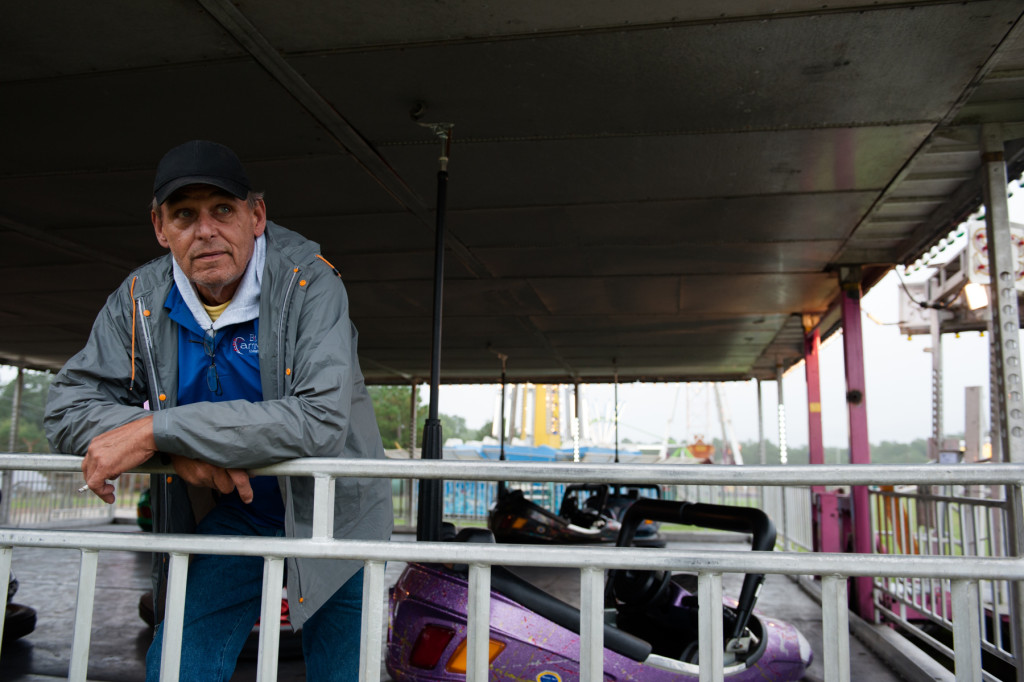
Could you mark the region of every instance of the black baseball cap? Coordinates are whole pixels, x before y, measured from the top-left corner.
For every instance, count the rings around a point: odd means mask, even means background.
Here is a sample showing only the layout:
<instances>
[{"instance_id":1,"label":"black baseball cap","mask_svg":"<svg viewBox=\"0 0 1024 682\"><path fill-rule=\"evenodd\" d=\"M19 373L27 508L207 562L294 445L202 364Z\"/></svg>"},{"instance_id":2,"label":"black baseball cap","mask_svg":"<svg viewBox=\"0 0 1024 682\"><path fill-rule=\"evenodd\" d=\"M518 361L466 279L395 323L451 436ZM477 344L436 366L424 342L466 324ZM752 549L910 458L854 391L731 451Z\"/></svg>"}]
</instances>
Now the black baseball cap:
<instances>
[{"instance_id":1,"label":"black baseball cap","mask_svg":"<svg viewBox=\"0 0 1024 682\"><path fill-rule=\"evenodd\" d=\"M221 144L204 140L193 140L173 148L164 155L157 167L154 183L154 196L158 205L163 204L173 192L187 185L198 184L212 185L224 190L241 199L246 199L250 190L250 184L244 169L236 154L229 148Z\"/></svg>"}]
</instances>

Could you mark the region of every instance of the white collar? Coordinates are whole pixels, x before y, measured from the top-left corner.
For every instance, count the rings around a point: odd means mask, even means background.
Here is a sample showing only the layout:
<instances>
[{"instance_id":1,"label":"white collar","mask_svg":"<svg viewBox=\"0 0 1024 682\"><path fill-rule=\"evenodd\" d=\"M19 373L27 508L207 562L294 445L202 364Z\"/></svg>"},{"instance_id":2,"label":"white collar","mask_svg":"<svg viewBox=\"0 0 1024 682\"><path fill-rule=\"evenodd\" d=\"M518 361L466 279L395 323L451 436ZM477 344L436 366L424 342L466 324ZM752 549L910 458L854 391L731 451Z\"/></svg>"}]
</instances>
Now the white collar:
<instances>
[{"instance_id":1,"label":"white collar","mask_svg":"<svg viewBox=\"0 0 1024 682\"><path fill-rule=\"evenodd\" d=\"M172 258L174 280L185 302L199 326L205 330L218 330L229 325L250 321L258 318L262 275L266 257L266 238L264 233L256 239L253 252L239 285L229 305L215 322L211 321L196 292L194 286L188 279L176 260Z\"/></svg>"}]
</instances>

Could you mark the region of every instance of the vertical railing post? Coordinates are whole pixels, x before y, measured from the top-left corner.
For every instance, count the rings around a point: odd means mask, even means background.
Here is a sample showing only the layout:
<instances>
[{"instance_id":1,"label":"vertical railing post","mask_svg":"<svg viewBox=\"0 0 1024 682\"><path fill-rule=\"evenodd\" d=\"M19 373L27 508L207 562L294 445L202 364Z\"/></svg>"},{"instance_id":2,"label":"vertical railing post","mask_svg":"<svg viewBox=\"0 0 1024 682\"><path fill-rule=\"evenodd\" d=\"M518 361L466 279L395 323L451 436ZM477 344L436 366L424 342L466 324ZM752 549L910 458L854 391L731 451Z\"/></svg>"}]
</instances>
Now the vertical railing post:
<instances>
[{"instance_id":1,"label":"vertical railing post","mask_svg":"<svg viewBox=\"0 0 1024 682\"><path fill-rule=\"evenodd\" d=\"M698 610L699 632L698 642L699 652L699 682L724 682L724 652L722 600L722 574L700 572L698 576Z\"/></svg>"},{"instance_id":2,"label":"vertical railing post","mask_svg":"<svg viewBox=\"0 0 1024 682\"><path fill-rule=\"evenodd\" d=\"M383 606L384 592L385 561L367 560L364 564L362 612L360 634L359 682L379 682L381 671L381 645L384 628Z\"/></svg>"},{"instance_id":3,"label":"vertical railing post","mask_svg":"<svg viewBox=\"0 0 1024 682\"><path fill-rule=\"evenodd\" d=\"M6 597L10 578L12 559L13 547L3 546L0 549L0 593ZM3 638L4 622L5 618L0 618L0 647L2 647Z\"/></svg>"},{"instance_id":4,"label":"vertical railing post","mask_svg":"<svg viewBox=\"0 0 1024 682\"><path fill-rule=\"evenodd\" d=\"M860 279L861 271L859 267L842 268L840 274L845 373L847 386L847 406L849 418L850 464L867 464L871 461L866 406L866 388L860 299L861 295ZM854 548L857 553L871 554L873 549L870 504L867 486L852 486ZM873 579L869 577L854 577L856 611L863 619L874 621L873 588Z\"/></svg>"},{"instance_id":5,"label":"vertical railing post","mask_svg":"<svg viewBox=\"0 0 1024 682\"><path fill-rule=\"evenodd\" d=\"M69 671L69 681L78 682L85 682L87 675L89 653L98 561L98 552L94 550L82 550L73 641Z\"/></svg>"},{"instance_id":6,"label":"vertical railing post","mask_svg":"<svg viewBox=\"0 0 1024 682\"><path fill-rule=\"evenodd\" d=\"M847 581L845 577L833 575L822 576L823 641L824 651L824 676L826 680L838 682L850 682L850 661L848 595Z\"/></svg>"},{"instance_id":7,"label":"vertical railing post","mask_svg":"<svg viewBox=\"0 0 1024 682\"><path fill-rule=\"evenodd\" d=\"M160 682L175 682L179 679L187 577L189 558L187 554L170 552L164 620L162 624L162 640Z\"/></svg>"},{"instance_id":8,"label":"vertical railing post","mask_svg":"<svg viewBox=\"0 0 1024 682\"><path fill-rule=\"evenodd\" d=\"M978 595L974 581L960 579L952 581L952 599L955 672L957 682L970 682L982 679L981 642L980 631L980 615Z\"/></svg>"},{"instance_id":9,"label":"vertical railing post","mask_svg":"<svg viewBox=\"0 0 1024 682\"><path fill-rule=\"evenodd\" d=\"M584 566L581 570L580 617L580 681L585 682L600 682L604 680L603 665L604 661L603 650L604 621L603 616L604 575L603 569Z\"/></svg>"},{"instance_id":10,"label":"vertical railing post","mask_svg":"<svg viewBox=\"0 0 1024 682\"><path fill-rule=\"evenodd\" d=\"M324 540L333 538L334 534L335 486L333 477L327 474L314 474L314 502L312 528L312 539Z\"/></svg>"},{"instance_id":11,"label":"vertical railing post","mask_svg":"<svg viewBox=\"0 0 1024 682\"><path fill-rule=\"evenodd\" d=\"M10 422L10 430L7 451L13 454L16 449L20 418L23 381L23 369L19 367L15 381ZM5 469L0 475L0 491L6 491L6 494L0 495L0 526L15 526L11 521L10 511L13 497L13 472Z\"/></svg>"},{"instance_id":12,"label":"vertical railing post","mask_svg":"<svg viewBox=\"0 0 1024 682\"><path fill-rule=\"evenodd\" d=\"M274 682L277 678L279 652L282 591L284 572L284 559L279 557L264 557L264 567L258 657L257 682Z\"/></svg>"},{"instance_id":13,"label":"vertical railing post","mask_svg":"<svg viewBox=\"0 0 1024 682\"><path fill-rule=\"evenodd\" d=\"M467 682L484 682L488 681L490 628L490 566L482 564L471 564L469 568L467 638Z\"/></svg>"}]
</instances>

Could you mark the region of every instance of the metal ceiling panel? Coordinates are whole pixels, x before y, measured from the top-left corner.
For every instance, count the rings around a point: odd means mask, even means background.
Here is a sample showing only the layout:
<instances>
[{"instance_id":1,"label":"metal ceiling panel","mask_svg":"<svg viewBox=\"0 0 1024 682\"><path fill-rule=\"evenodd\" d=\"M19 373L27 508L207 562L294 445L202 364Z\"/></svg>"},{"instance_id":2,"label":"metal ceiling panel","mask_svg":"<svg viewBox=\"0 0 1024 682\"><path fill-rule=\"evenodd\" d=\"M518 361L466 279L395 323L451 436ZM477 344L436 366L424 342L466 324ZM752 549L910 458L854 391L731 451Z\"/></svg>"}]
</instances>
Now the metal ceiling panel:
<instances>
[{"instance_id":1,"label":"metal ceiling panel","mask_svg":"<svg viewBox=\"0 0 1024 682\"><path fill-rule=\"evenodd\" d=\"M640 245L612 244L604 247L592 246L575 248L567 259L564 247L543 247L521 246L498 249L473 249L476 255L497 277L539 277L549 274L570 277L645 275L651 276L685 274L718 274L727 276L735 274L777 272L821 272L830 264L842 243L838 241L802 241L794 242L656 245Z\"/></svg>"},{"instance_id":2,"label":"metal ceiling panel","mask_svg":"<svg viewBox=\"0 0 1024 682\"><path fill-rule=\"evenodd\" d=\"M844 191L881 190L930 132L926 125L893 126L866 128L747 132L696 135L654 136L474 143L455 139L451 155L449 199L452 210L498 206L543 206L617 202L641 202L777 194L800 194ZM434 177L422 154L413 154L408 147L387 147L382 150L388 160L421 196L427 196Z\"/></svg>"},{"instance_id":3,"label":"metal ceiling panel","mask_svg":"<svg viewBox=\"0 0 1024 682\"><path fill-rule=\"evenodd\" d=\"M842 239L868 211L877 195L868 191L748 196L671 201L599 202L586 204L485 209L451 210L447 221L449 230L472 248L545 246L572 249L590 246L640 245L656 247L698 243L729 244L737 243ZM460 183L461 179L457 177L449 182Z\"/></svg>"},{"instance_id":4,"label":"metal ceiling panel","mask_svg":"<svg viewBox=\"0 0 1024 682\"><path fill-rule=\"evenodd\" d=\"M214 138L234 147L267 197L270 218L316 239L345 276L368 382L405 382L428 374L438 140L409 115L423 101L422 120L455 122L448 198L443 381L494 381L499 370L495 349L509 350L516 380L719 379L767 378L801 357L803 313L827 312L838 297L837 265L871 266L867 287L887 268L926 249L978 201L978 123L1001 121L1011 169L1024 162L1024 84L1024 25L1020 0L842 2L744 0L523 2L503 7L471 2L284 3L268 0L171 0L155 3L54 1L6 7L0 76L0 129L6 132L0 177L0 358L30 366L55 367L82 344L96 310L129 269L161 252L150 236L148 201L154 164L167 148L190 137Z\"/></svg>"},{"instance_id":5,"label":"metal ceiling panel","mask_svg":"<svg viewBox=\"0 0 1024 682\"><path fill-rule=\"evenodd\" d=\"M4 20L0 27L0 44L4 44L4 56L0 63L0 82L61 78L76 74L90 74L154 68L150 78L153 87L158 87L168 65L245 57L245 53L233 38L197 4L186 0L175 0L168 2L138 2L134 0L106 0L86 3L75 0L49 0L44 4L28 3L8 3L4 8Z\"/></svg>"},{"instance_id":6,"label":"metal ceiling panel","mask_svg":"<svg viewBox=\"0 0 1024 682\"><path fill-rule=\"evenodd\" d=\"M497 9L492 5L471 0L448 0L431 4L391 0L379 0L368 6L362 3L341 2L326 6L319 3L302 3L288 7L288 22L280 22L280 4L274 0L247 0L237 3L244 13L265 31L273 43L290 52L330 49L364 49L385 45L497 39L503 37L541 34L545 32L571 34L583 30L611 30L656 24L674 24L690 22L724 22L754 18L771 19L786 15L819 14L826 9L833 12L905 3L900 0L876 0L869 5L863 2L838 2L824 6L817 0L731 0L728 4L717 0L687 0L684 5L676 0L650 0L639 5L611 0L571 0L553 5L545 0L525 0Z\"/></svg>"},{"instance_id":7,"label":"metal ceiling panel","mask_svg":"<svg viewBox=\"0 0 1024 682\"><path fill-rule=\"evenodd\" d=\"M372 140L414 139L407 116L416 98L427 101L431 118L456 122L460 138L621 135L841 126L938 120L946 114L1004 32L1007 24L993 21L992 12L1012 21L1020 11L1003 3L976 3L970 8L951 3L929 3L910 7L750 19L745 21L626 27L614 31L577 28L570 33L470 41L451 40L420 45L290 56L288 61Z\"/></svg>"}]
</instances>

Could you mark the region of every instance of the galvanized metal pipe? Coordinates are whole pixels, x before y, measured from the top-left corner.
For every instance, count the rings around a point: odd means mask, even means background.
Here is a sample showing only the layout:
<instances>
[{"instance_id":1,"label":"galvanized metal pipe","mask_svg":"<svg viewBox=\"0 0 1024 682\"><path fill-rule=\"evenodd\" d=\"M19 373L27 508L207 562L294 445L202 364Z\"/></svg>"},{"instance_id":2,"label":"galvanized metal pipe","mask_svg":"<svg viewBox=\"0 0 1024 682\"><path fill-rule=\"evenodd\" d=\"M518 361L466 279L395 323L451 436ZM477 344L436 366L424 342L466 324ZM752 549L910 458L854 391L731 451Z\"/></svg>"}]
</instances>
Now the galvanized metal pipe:
<instances>
[{"instance_id":1,"label":"galvanized metal pipe","mask_svg":"<svg viewBox=\"0 0 1024 682\"><path fill-rule=\"evenodd\" d=\"M11 573L12 555L13 552L12 547L0 545L0 594L3 594L5 599L7 594ZM2 646L4 631L4 622L5 618L0 618L0 648Z\"/></svg>"},{"instance_id":2,"label":"galvanized metal pipe","mask_svg":"<svg viewBox=\"0 0 1024 682\"><path fill-rule=\"evenodd\" d=\"M699 682L723 682L724 650L722 610L716 606L722 604L722 574L718 572L709 572L705 571L698 574L698 607L699 635L698 639L699 653Z\"/></svg>"},{"instance_id":3,"label":"galvanized metal pipe","mask_svg":"<svg viewBox=\"0 0 1024 682\"><path fill-rule=\"evenodd\" d=\"M314 481L314 499L320 502L314 505L312 528L312 538L317 539L328 539L334 536L334 507L335 489L334 480L330 475L318 473L313 475Z\"/></svg>"},{"instance_id":4,"label":"galvanized metal pipe","mask_svg":"<svg viewBox=\"0 0 1024 682\"><path fill-rule=\"evenodd\" d=\"M87 677L89 652L98 560L98 552L94 550L82 550L75 621L72 649L69 670L69 681L76 682L85 682Z\"/></svg>"},{"instance_id":5,"label":"galvanized metal pipe","mask_svg":"<svg viewBox=\"0 0 1024 682\"><path fill-rule=\"evenodd\" d=\"M188 553L171 551L170 555L164 619L162 625L162 644L160 682L175 682L179 679L180 669L185 597L189 557ZM248 543L252 545L250 538L238 538ZM222 542L224 538L216 538Z\"/></svg>"},{"instance_id":6,"label":"galvanized metal pipe","mask_svg":"<svg viewBox=\"0 0 1024 682\"><path fill-rule=\"evenodd\" d=\"M724 573L757 571L767 573L885 577L916 576L941 580L1024 580L1024 558L986 558L770 553L691 551L651 549L642 553L618 551L614 548L533 547L527 555L519 547L454 543L396 543L335 540L331 538L305 539L268 538L256 547L245 538L161 535L139 537L134 534L13 530L0 528L0 562L4 561L4 546L73 547L88 550L164 551L172 553L172 582L168 604L182 605L188 553L197 553L361 559L378 567L368 570L369 583L380 582L364 590L364 619L377 620L364 626L361 666L366 666L361 679L379 679L384 561L393 560L450 563L583 567L587 569L628 568L640 570L690 570L705 575L705 591L715 589L712 575ZM908 473L919 480L936 481L954 473L958 484L976 476L980 482L1004 481L1022 473L1020 465L956 465L947 472L941 467L918 467ZM895 473L896 467L873 465L859 467L801 467L820 479L869 476L876 480ZM17 468L69 467L80 459L60 457L27 464L22 454L17 464L0 455L0 467ZM175 614L165 624L165 662L180 664L180 629L174 633ZM581 602L588 623L600 612L600 580L583 574L581 581L594 580L587 589L594 597ZM347 475L360 475L371 470L381 477L410 462L378 462L360 472L352 471L359 462L345 461ZM764 473L769 480L779 471L758 471L772 468L750 467L730 472L734 484L738 473L745 482L765 484L753 473ZM333 460L287 462L295 468L327 469L325 481L335 475ZM433 462L427 473L456 478L448 472L465 463ZM487 468L496 480L524 468L513 464ZM569 465L574 476L565 480L586 480L589 470L602 465ZM590 650L600 654L603 648L586 649L595 638L593 633L582 640L584 660ZM329 497L322 485L314 506L324 505ZM620 467L617 472L652 469L658 466ZM559 474L560 465L546 465L539 470ZM827 614L826 627L841 627ZM472 613L469 628L481 627ZM788 466L787 475L802 468ZM7 569L9 573L10 552L7 548ZM594 628L598 639L603 630Z\"/></svg>"},{"instance_id":7,"label":"galvanized metal pipe","mask_svg":"<svg viewBox=\"0 0 1024 682\"><path fill-rule=\"evenodd\" d=\"M580 627L580 680L584 682L600 682L604 681L603 665L604 661L603 652L604 646L603 641L604 629L603 611L604 591L604 570L585 565L581 570L580 593L581 598Z\"/></svg>"},{"instance_id":8,"label":"galvanized metal pipe","mask_svg":"<svg viewBox=\"0 0 1024 682\"><path fill-rule=\"evenodd\" d=\"M848 591L846 577L834 575L824 575L822 579L822 593L824 664L825 679L837 682L850 682L849 616L848 609Z\"/></svg>"},{"instance_id":9,"label":"galvanized metal pipe","mask_svg":"<svg viewBox=\"0 0 1024 682\"><path fill-rule=\"evenodd\" d=\"M257 682L275 682L277 678L277 670L279 654L281 601L284 572L284 559L277 557L265 557L264 564L258 656Z\"/></svg>"},{"instance_id":10,"label":"galvanized metal pipe","mask_svg":"<svg viewBox=\"0 0 1024 682\"><path fill-rule=\"evenodd\" d=\"M430 460L371 460L317 457L296 459L250 470L250 475L289 476L310 476L320 473L335 477L404 478L430 478L473 481L480 480L542 481L560 483L582 482L627 484L803 486L816 485L973 485L977 484L1024 485L1024 464L1016 463L907 465L898 464L751 466L735 467L684 467L672 464L614 464ZM0 469L80 472L81 457L67 455L2 453L0 457ZM173 469L167 466L144 466L132 471L139 473L172 473Z\"/></svg>"},{"instance_id":11,"label":"galvanized metal pipe","mask_svg":"<svg viewBox=\"0 0 1024 682\"><path fill-rule=\"evenodd\" d=\"M467 681L472 682L484 682L488 681L490 620L490 566L483 564L470 564L468 580L467 637Z\"/></svg>"},{"instance_id":12,"label":"galvanized metal pipe","mask_svg":"<svg viewBox=\"0 0 1024 682\"><path fill-rule=\"evenodd\" d=\"M982 679L982 673L979 612L979 603L974 581L962 579L952 581L952 593L953 611L956 616L953 620L955 663L956 682L971 682Z\"/></svg>"},{"instance_id":13,"label":"galvanized metal pipe","mask_svg":"<svg viewBox=\"0 0 1024 682\"><path fill-rule=\"evenodd\" d=\"M383 601L385 566L384 561L370 560L364 562L362 615L361 613L359 676L360 682L380 682L381 657L380 645L384 629L381 605Z\"/></svg>"},{"instance_id":14,"label":"galvanized metal pipe","mask_svg":"<svg viewBox=\"0 0 1024 682\"><path fill-rule=\"evenodd\" d=\"M724 573L760 573L794 575L825 575L897 577L908 576L942 579L1024 580L1024 558L897 555L864 555L843 553L813 554L802 552L765 552L648 548L641 552L612 547L592 547L530 546L528 552L518 545L436 542L398 543L383 541L343 540L320 541L298 538L263 538L256 544L244 537L181 535L151 535L82 531L0 529L0 547L23 546L57 548L208 554L398 561L576 568L583 566L605 569L712 571Z\"/></svg>"}]
</instances>

